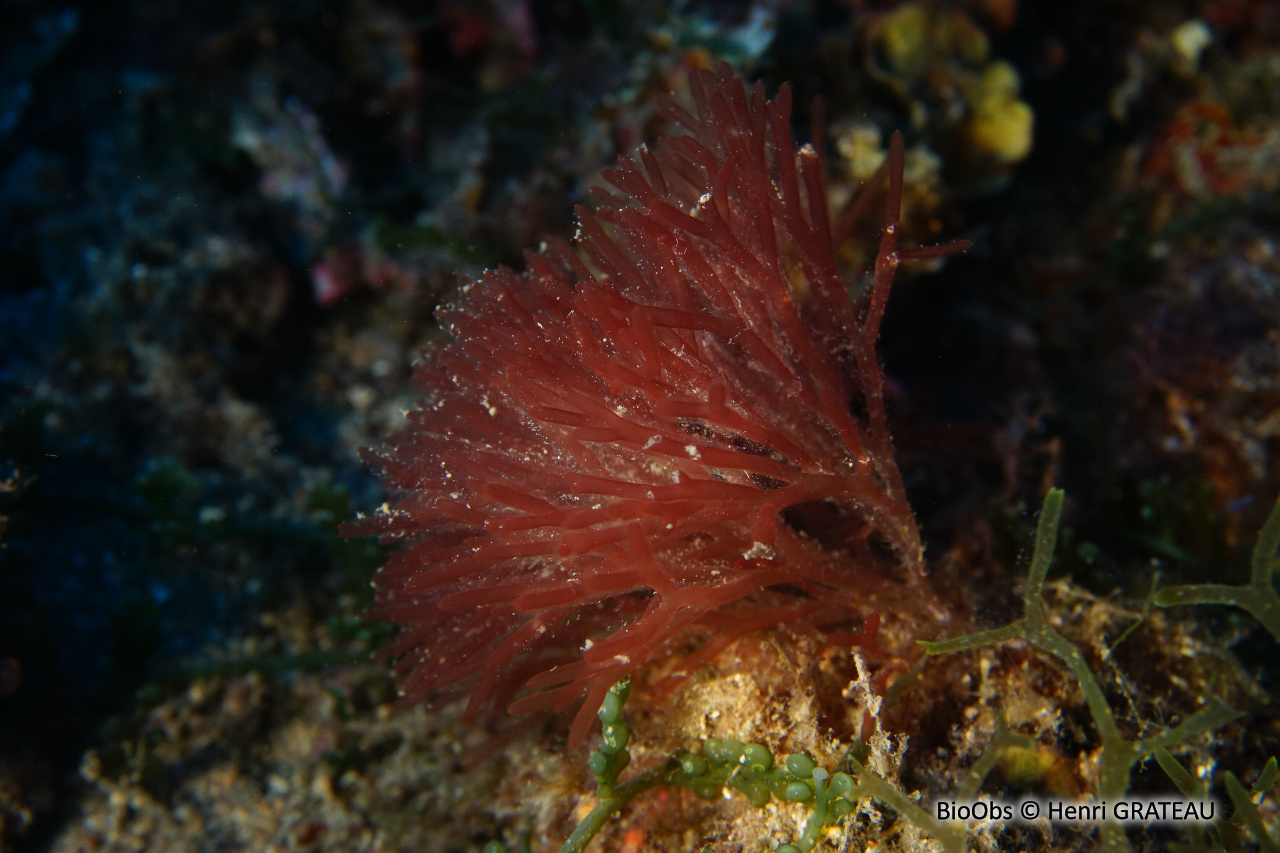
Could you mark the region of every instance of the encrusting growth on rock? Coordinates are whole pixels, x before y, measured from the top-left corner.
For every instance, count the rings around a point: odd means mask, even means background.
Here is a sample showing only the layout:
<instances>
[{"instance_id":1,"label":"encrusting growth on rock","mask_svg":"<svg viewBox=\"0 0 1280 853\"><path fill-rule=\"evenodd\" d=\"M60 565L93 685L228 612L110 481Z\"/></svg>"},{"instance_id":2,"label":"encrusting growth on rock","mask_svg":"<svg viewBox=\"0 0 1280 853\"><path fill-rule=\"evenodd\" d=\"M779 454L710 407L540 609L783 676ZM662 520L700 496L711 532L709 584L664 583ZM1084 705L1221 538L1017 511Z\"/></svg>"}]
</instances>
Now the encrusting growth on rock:
<instances>
[{"instance_id":1,"label":"encrusting growth on rock","mask_svg":"<svg viewBox=\"0 0 1280 853\"><path fill-rule=\"evenodd\" d=\"M896 246L904 147L896 133L889 152L885 227L870 284L855 304L838 269L823 163L811 145L795 149L790 130L791 92L785 84L770 102L760 82L749 91L725 69L693 78L693 113L667 98L661 109L685 133L623 160L602 176L616 191L594 190L599 208L579 211L577 250L558 244L527 254L524 274L503 267L462 288L455 303L437 314L453 340L427 351L414 376L427 399L386 447L366 454L396 497L391 511L347 525L348 534L376 534L397 547L377 579L378 614L403 628L390 647L411 702L450 685L471 691L470 712L490 703L515 713L580 706L570 734L573 743L583 740L609 688L693 626L710 630L714 638L686 663L686 672L747 632L823 612L855 616L884 595L930 603L917 527L892 453L875 342L895 269L903 259L941 256L967 243L900 251ZM866 208L870 184L854 208Z\"/></svg>"}]
</instances>

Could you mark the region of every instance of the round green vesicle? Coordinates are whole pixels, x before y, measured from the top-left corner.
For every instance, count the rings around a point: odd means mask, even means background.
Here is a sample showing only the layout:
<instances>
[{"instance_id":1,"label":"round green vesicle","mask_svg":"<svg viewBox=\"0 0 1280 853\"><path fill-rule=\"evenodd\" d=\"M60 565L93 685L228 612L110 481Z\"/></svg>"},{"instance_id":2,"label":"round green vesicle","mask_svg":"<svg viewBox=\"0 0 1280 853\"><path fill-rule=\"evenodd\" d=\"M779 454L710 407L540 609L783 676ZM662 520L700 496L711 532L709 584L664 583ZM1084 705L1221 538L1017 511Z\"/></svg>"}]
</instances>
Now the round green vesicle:
<instances>
[{"instance_id":1,"label":"round green vesicle","mask_svg":"<svg viewBox=\"0 0 1280 853\"><path fill-rule=\"evenodd\" d=\"M682 758L681 763L682 772L686 775L691 776L699 776L707 772L709 767L707 759L701 755L693 754L688 754Z\"/></svg>"},{"instance_id":2,"label":"round green vesicle","mask_svg":"<svg viewBox=\"0 0 1280 853\"><path fill-rule=\"evenodd\" d=\"M762 808L769 803L771 796L768 786L758 779L746 774L739 774L732 782L733 786L747 797L748 801L756 808Z\"/></svg>"},{"instance_id":3,"label":"round green vesicle","mask_svg":"<svg viewBox=\"0 0 1280 853\"><path fill-rule=\"evenodd\" d=\"M743 752L744 746L742 742L732 739L722 739L710 738L704 741L703 752L713 766L719 766L725 764L737 763Z\"/></svg>"},{"instance_id":4,"label":"round green vesicle","mask_svg":"<svg viewBox=\"0 0 1280 853\"><path fill-rule=\"evenodd\" d=\"M813 790L808 785L802 782L794 782L787 785L783 793L783 799L792 802L806 802L814 798Z\"/></svg>"},{"instance_id":5,"label":"round green vesicle","mask_svg":"<svg viewBox=\"0 0 1280 853\"><path fill-rule=\"evenodd\" d=\"M749 743L744 746L740 763L754 772L764 772L770 770L773 765L773 755L767 747L756 743Z\"/></svg>"},{"instance_id":6,"label":"round green vesicle","mask_svg":"<svg viewBox=\"0 0 1280 853\"><path fill-rule=\"evenodd\" d=\"M719 799L722 795L722 789L720 785L709 782L704 783L697 783L689 787L694 794L704 800L713 801Z\"/></svg>"},{"instance_id":7,"label":"round green vesicle","mask_svg":"<svg viewBox=\"0 0 1280 853\"><path fill-rule=\"evenodd\" d=\"M619 720L623 706L623 700L617 693L610 691L605 696L598 713L600 720L606 725L615 723Z\"/></svg>"},{"instance_id":8,"label":"round green vesicle","mask_svg":"<svg viewBox=\"0 0 1280 853\"><path fill-rule=\"evenodd\" d=\"M801 779L806 779L811 777L813 771L816 766L815 762L809 756L802 754L789 754L785 760L785 764L788 771L794 776Z\"/></svg>"},{"instance_id":9,"label":"round green vesicle","mask_svg":"<svg viewBox=\"0 0 1280 853\"><path fill-rule=\"evenodd\" d=\"M723 765L721 740L717 738L707 738L703 743L702 748L702 753L713 767Z\"/></svg>"},{"instance_id":10,"label":"round green vesicle","mask_svg":"<svg viewBox=\"0 0 1280 853\"><path fill-rule=\"evenodd\" d=\"M842 772L836 772L831 779L829 789L833 796L849 798L853 794L856 787L851 776Z\"/></svg>"},{"instance_id":11,"label":"round green vesicle","mask_svg":"<svg viewBox=\"0 0 1280 853\"><path fill-rule=\"evenodd\" d=\"M602 727L602 738L604 745L607 750L616 752L625 748L629 740L629 728L621 722L608 723Z\"/></svg>"}]
</instances>

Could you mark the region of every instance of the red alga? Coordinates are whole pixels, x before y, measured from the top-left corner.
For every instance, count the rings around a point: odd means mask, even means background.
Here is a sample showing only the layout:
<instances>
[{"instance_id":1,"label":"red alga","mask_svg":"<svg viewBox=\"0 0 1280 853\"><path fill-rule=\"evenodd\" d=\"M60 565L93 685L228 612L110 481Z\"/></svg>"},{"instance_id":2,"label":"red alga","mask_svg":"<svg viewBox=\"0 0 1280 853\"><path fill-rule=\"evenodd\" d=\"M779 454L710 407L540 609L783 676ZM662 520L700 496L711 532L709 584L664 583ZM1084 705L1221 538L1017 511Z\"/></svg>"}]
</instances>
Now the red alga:
<instances>
[{"instance_id":1,"label":"red alga","mask_svg":"<svg viewBox=\"0 0 1280 853\"><path fill-rule=\"evenodd\" d=\"M901 600L928 598L918 531L893 457L874 343L895 269L902 258L937 256L957 246L896 250L903 152L900 135L890 146L885 227L873 274L856 305L838 268L821 157L809 145L796 150L789 127L791 92L785 84L772 102L723 71L693 79L693 114L668 99L662 110L686 132L621 162L602 176L617 192L596 191L597 210L580 209L577 250L559 244L528 255L524 274L501 268L466 286L438 318L453 340L428 350L414 375L427 400L386 448L367 454L397 498L389 511L348 527L398 545L377 580L378 613L403 628L391 647L407 698L421 699L450 684L471 688L471 711L491 701L516 713L581 705L570 740L582 740L609 685L664 650L692 625L719 633L689 664L700 662L742 633L826 609L854 616L890 592Z\"/></svg>"}]
</instances>

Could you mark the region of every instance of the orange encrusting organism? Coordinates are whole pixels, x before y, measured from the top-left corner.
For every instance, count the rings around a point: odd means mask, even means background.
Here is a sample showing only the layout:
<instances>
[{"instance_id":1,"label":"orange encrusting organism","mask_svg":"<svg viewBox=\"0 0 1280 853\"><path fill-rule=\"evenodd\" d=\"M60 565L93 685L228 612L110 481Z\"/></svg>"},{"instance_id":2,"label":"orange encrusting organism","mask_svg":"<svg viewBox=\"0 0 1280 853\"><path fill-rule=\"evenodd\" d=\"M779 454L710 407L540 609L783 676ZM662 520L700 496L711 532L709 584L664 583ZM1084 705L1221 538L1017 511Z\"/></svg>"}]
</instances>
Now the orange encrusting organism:
<instances>
[{"instance_id":1,"label":"orange encrusting organism","mask_svg":"<svg viewBox=\"0 0 1280 853\"><path fill-rule=\"evenodd\" d=\"M795 149L790 130L791 91L784 85L770 102L759 82L749 91L725 69L693 77L693 113L666 99L661 108L685 133L624 159L602 176L616 191L595 190L597 210L580 209L577 248L556 244L527 255L524 274L501 267L462 287L455 303L437 314L453 340L427 351L414 374L427 399L386 447L366 454L396 497L391 511L347 525L350 534L377 534L396 547L376 581L378 614L403 628L387 652L397 659L405 696L415 701L454 684L471 689L470 712L490 702L515 713L580 706L570 740L583 740L608 688L695 625L719 635L694 657L699 664L741 634L823 611L854 615L879 594L930 602L919 535L893 455L874 344L895 269L903 259L940 256L965 244L902 251L896 247L904 152L900 135L890 145L885 227L870 287L855 306L838 268L822 158L809 146Z\"/></svg>"}]
</instances>

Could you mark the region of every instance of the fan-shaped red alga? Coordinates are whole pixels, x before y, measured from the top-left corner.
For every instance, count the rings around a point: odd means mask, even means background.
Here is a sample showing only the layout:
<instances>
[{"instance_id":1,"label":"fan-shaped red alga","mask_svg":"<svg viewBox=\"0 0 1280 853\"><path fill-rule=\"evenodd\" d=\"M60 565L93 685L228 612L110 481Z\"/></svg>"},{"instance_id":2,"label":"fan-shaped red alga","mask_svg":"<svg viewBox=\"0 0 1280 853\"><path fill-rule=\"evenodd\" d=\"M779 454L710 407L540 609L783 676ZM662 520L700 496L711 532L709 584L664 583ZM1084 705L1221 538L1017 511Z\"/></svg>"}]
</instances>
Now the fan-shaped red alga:
<instances>
[{"instance_id":1,"label":"fan-shaped red alga","mask_svg":"<svg viewBox=\"0 0 1280 853\"><path fill-rule=\"evenodd\" d=\"M608 688L694 625L711 629L714 638L688 662L703 661L742 633L827 609L854 616L891 590L899 599L929 599L918 531L893 457L874 343L895 269L904 258L936 257L962 244L905 251L896 248L903 152L900 135L891 143L884 233L868 288L854 303L839 270L821 157L809 145L796 150L789 128L791 92L785 84L771 102L758 82L750 92L726 70L693 78L693 114L667 99L662 110L685 131L603 173L616 192L596 190L597 210L580 209L576 251L560 244L527 255L526 273L501 268L462 288L455 303L437 315L453 340L428 350L414 375L427 400L387 447L367 454L397 498L389 511L347 527L399 545L376 580L378 612L403 628L390 647L411 701L453 684L471 688L471 712L490 702L516 713L581 705L570 734L574 743L583 739Z\"/></svg>"}]
</instances>

